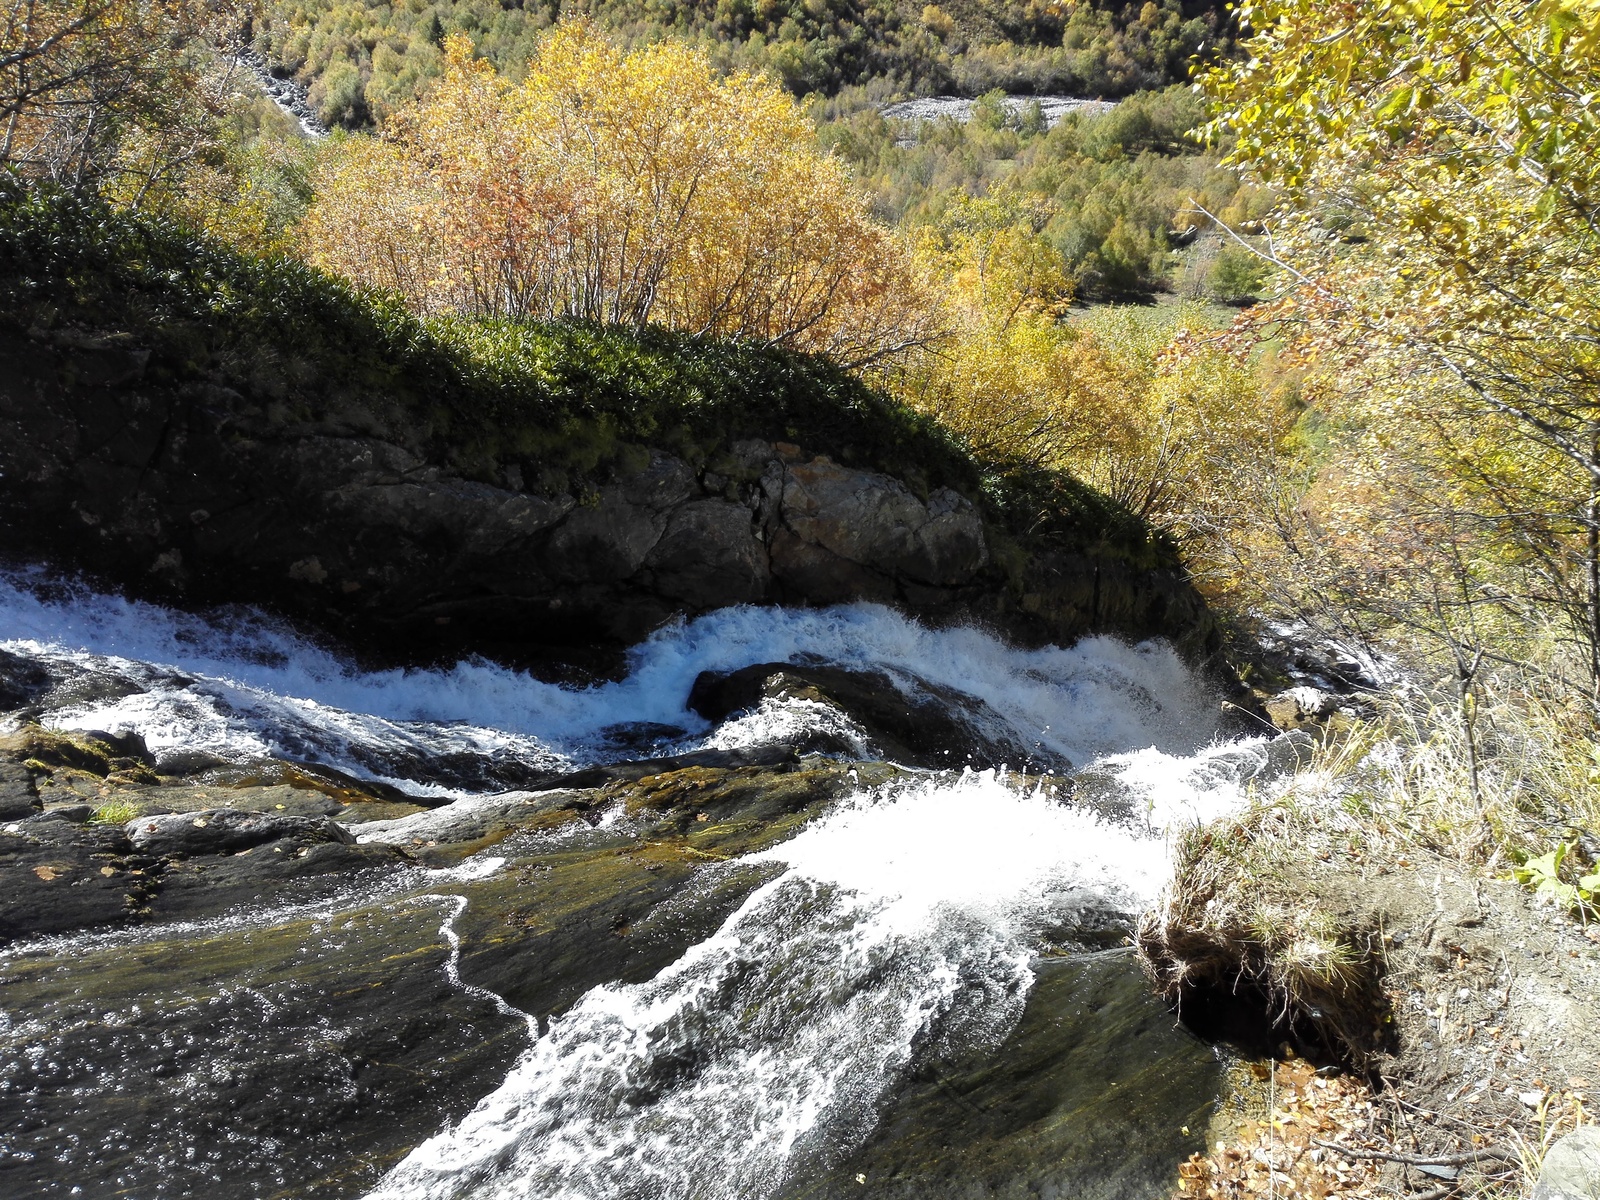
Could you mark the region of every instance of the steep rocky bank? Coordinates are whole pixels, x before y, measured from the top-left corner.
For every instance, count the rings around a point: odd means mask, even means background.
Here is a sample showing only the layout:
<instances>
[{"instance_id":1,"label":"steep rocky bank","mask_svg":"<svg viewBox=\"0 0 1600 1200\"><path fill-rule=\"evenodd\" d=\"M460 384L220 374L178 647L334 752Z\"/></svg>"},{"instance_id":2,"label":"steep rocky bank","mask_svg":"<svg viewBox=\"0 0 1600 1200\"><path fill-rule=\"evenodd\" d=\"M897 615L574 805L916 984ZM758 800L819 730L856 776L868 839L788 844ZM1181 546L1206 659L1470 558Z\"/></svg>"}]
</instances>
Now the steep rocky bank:
<instances>
[{"instance_id":1,"label":"steep rocky bank","mask_svg":"<svg viewBox=\"0 0 1600 1200\"><path fill-rule=\"evenodd\" d=\"M1215 625L1175 562L1147 566L1113 553L1012 537L972 498L951 487L916 488L888 473L843 464L795 444L746 438L684 454L624 443L591 480L560 490L528 487L538 461L517 456L471 478L360 403L298 417L234 379L169 381L152 370L154 351L113 333L11 332L0 334L0 509L11 551L45 555L139 590L207 602L244 601L274 605L362 641L396 645L526 650L590 644L627 645L678 613L694 614L731 603L827 604L857 599L879 600L938 622L979 621L1027 642L1067 642L1091 632L1170 636L1198 658L1216 649Z\"/></svg>"},{"instance_id":2,"label":"steep rocky bank","mask_svg":"<svg viewBox=\"0 0 1600 1200\"><path fill-rule=\"evenodd\" d=\"M1071 479L981 467L934 426L816 359L653 332L434 328L292 264L264 264L170 230L48 198L6 196L0 232L0 543L10 555L47 559L141 593L187 603L251 602L315 622L358 647L415 659L470 650L525 661L629 644L672 617L732 603L809 605L879 600L936 623L979 622L1026 644L1068 643L1089 632L1169 637L1197 663L1218 651L1217 627L1168 544Z\"/></svg>"}]
</instances>

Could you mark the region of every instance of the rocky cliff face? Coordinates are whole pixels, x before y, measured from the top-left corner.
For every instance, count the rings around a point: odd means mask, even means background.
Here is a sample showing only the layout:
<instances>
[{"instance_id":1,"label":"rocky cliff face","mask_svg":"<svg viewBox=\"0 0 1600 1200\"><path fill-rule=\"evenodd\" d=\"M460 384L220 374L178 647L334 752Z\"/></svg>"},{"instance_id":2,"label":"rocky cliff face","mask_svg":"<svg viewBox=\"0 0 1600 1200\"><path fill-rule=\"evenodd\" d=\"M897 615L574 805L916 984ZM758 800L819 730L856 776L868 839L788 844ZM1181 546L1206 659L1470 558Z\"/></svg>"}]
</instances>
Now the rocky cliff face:
<instances>
[{"instance_id":1,"label":"rocky cliff face","mask_svg":"<svg viewBox=\"0 0 1600 1200\"><path fill-rule=\"evenodd\" d=\"M891 604L933 621L976 620L1024 641L1066 642L1089 632L1169 636L1197 660L1216 650L1213 620L1180 570L1010 535L979 507L983 500L942 486L929 489L786 442L745 438L688 451L629 446L585 481L530 488L538 463L506 459L469 473L446 463L379 403L332 400L311 420L281 401L283 380L265 388L218 372L188 380L151 368L150 353L124 338L0 331L0 518L9 550L89 570L133 589L196 602L251 601L312 620L366 647L416 656L473 648L515 659L548 656L576 646L625 646L672 617L735 603L827 604L861 598Z\"/></svg>"}]
</instances>

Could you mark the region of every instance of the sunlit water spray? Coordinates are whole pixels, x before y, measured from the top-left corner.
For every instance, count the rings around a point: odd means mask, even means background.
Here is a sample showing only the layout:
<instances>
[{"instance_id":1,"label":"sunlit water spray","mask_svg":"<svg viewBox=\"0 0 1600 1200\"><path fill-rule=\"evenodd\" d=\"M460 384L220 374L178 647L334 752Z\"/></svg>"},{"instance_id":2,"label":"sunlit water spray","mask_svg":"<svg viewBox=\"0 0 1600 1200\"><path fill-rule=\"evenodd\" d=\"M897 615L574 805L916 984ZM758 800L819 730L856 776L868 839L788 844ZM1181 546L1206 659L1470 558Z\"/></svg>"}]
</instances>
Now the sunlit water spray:
<instances>
[{"instance_id":1,"label":"sunlit water spray","mask_svg":"<svg viewBox=\"0 0 1600 1200\"><path fill-rule=\"evenodd\" d=\"M372 1194L372 1200L559 1198L578 1200L761 1197L856 1145L873 1129L883 1100L915 1062L996 1047L1020 1018L1033 977L1029 965L1043 938L1111 915L1128 921L1153 900L1167 874L1165 826L1189 819L1193 797L1180 767L1172 790L1154 792L1144 828L1113 824L987 773L901 782L859 793L781 847L759 857L788 868L750 896L716 933L646 984L597 987L554 1025L465 1120L419 1147Z\"/></svg>"},{"instance_id":2,"label":"sunlit water spray","mask_svg":"<svg viewBox=\"0 0 1600 1200\"><path fill-rule=\"evenodd\" d=\"M820 610L735 607L662 629L632 651L624 679L581 688L554 684L478 659L442 669L363 671L284 626L245 610L200 617L83 590L31 572L0 573L0 648L27 655L67 678L97 677L115 686L66 688L46 719L61 728L135 729L155 753L198 749L235 762L267 757L314 760L370 777L395 778L449 792L420 774L457 756L510 760L541 771L638 756L608 740L603 731L642 723L683 729L686 735L667 751L781 742L819 717L800 704L770 705L715 729L685 706L700 671L729 671L760 662L814 661L886 674L910 694L923 682L976 697L992 712L997 738L1073 764L1148 745L1172 753L1191 753L1213 737L1214 705L1169 646L1090 638L1070 648L1015 649L973 628L930 630L883 606L859 604ZM847 743L861 735L847 726L837 731Z\"/></svg>"}]
</instances>

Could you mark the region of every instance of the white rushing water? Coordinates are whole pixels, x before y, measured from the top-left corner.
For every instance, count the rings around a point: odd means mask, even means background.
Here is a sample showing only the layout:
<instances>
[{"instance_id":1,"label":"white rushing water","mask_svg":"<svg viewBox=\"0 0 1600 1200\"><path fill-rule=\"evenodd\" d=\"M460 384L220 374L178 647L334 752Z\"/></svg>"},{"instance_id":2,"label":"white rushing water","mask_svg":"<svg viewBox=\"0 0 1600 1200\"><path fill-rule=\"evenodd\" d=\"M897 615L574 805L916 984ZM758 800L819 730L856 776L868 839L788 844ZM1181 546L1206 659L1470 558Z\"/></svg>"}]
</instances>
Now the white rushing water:
<instances>
[{"instance_id":1,"label":"white rushing water","mask_svg":"<svg viewBox=\"0 0 1600 1200\"><path fill-rule=\"evenodd\" d=\"M929 630L879 605L821 610L731 608L663 629L631 652L625 678L588 687L561 686L479 660L433 670L363 671L282 625L245 611L202 618L75 588L32 572L0 575L0 648L44 664L60 682L44 704L46 722L65 728L136 729L156 754L200 749L237 762L265 756L303 758L484 804L487 787L427 779L426 766L453 756L560 768L631 756L606 729L644 723L678 728L671 749L779 744L823 726L867 757L865 735L834 710L802 701L769 702L713 727L684 707L697 674L768 662L811 661L888 675L906 690L947 688L981 701L997 742L1089 768L1081 783L1116 791L1118 805L1072 804L997 772L911 773L881 787L861 787L784 843L752 860L701 869L698 887L755 863L770 874L714 932L648 981L595 987L546 1028L465 976L457 927L474 880L502 869L485 856L416 884L399 875L385 883L438 910L450 985L526 1022L530 1044L499 1084L462 1120L420 1144L371 1192L372 1200L755 1200L862 1143L908 1072L931 1061L997 1047L1019 1021L1033 981L1031 963L1041 944L1132 920L1155 900L1168 875L1172 832L1238 807L1271 757L1264 743L1213 745L1215 702L1168 646L1092 638L1068 649L1017 650L976 629Z\"/></svg>"},{"instance_id":2,"label":"white rushing water","mask_svg":"<svg viewBox=\"0 0 1600 1200\"><path fill-rule=\"evenodd\" d=\"M1188 754L1210 739L1215 725L1207 694L1168 646L1092 637L1070 648L1015 649L974 628L929 630L883 606L860 604L820 610L734 607L664 628L632 651L625 679L584 688L562 686L477 659L442 669L364 671L280 624L246 611L200 617L61 584L35 573L0 574L0 648L27 655L60 671L122 681L120 687L86 689L86 698L53 705L47 720L60 728L137 730L155 754L198 749L235 762L270 756L315 761L371 777L404 778L409 763L465 755L553 770L627 756L602 731L644 723L685 730L679 749L781 741L811 714L775 705L715 730L684 706L696 675L759 663L815 660L850 669L885 671L910 693L920 680L983 700L1012 740L1074 763L1145 746Z\"/></svg>"},{"instance_id":3,"label":"white rushing water","mask_svg":"<svg viewBox=\"0 0 1600 1200\"><path fill-rule=\"evenodd\" d=\"M501 1086L462 1121L419 1147L371 1194L372 1200L701 1198L715 1200L770 1195L788 1179L859 1143L872 1129L881 1103L916 1060L997 1046L1020 1017L1032 980L1030 960L1041 933L1100 913L1135 914L1153 900L1168 870L1162 842L1143 831L1112 825L985 773L903 782L862 792L762 859L785 864L785 872L756 891L715 934L647 983L595 988L530 1048ZM1187 818L1187 797L1180 786L1175 810L1155 812L1156 824Z\"/></svg>"}]
</instances>

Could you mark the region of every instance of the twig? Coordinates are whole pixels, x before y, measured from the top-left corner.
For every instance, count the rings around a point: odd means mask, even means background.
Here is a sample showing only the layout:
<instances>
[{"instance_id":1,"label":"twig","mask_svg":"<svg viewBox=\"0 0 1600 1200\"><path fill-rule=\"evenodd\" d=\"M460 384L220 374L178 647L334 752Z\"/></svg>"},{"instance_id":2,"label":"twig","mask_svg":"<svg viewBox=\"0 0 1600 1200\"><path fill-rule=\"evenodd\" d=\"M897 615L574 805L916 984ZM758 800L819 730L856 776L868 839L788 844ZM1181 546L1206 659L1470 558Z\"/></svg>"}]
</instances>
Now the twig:
<instances>
[{"instance_id":1,"label":"twig","mask_svg":"<svg viewBox=\"0 0 1600 1200\"><path fill-rule=\"evenodd\" d=\"M1388 1097L1390 1102L1399 1107L1433 1119L1452 1122L1476 1132L1499 1127L1479 1121L1472 1121L1447 1113L1437 1112L1392 1095Z\"/></svg>"},{"instance_id":2,"label":"twig","mask_svg":"<svg viewBox=\"0 0 1600 1200\"><path fill-rule=\"evenodd\" d=\"M1472 1164L1485 1160L1498 1161L1518 1161L1517 1156L1509 1151L1490 1148L1453 1155L1425 1156L1407 1155L1383 1151L1361 1149L1313 1138L1314 1145L1334 1150L1350 1158L1380 1160L1415 1166L1456 1166Z\"/></svg>"}]
</instances>

